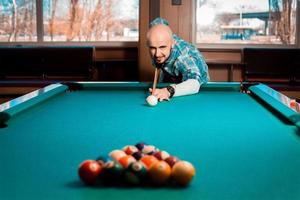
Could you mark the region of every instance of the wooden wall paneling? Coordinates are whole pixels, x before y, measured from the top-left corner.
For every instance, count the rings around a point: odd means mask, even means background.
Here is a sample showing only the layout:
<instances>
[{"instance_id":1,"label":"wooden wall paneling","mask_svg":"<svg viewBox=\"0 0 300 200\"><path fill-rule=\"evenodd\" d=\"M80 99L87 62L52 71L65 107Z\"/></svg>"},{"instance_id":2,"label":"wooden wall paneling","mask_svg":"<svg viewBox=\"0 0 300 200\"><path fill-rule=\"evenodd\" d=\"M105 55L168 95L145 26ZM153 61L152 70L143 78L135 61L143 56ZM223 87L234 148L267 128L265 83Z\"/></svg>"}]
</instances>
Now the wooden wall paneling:
<instances>
[{"instance_id":1,"label":"wooden wall paneling","mask_svg":"<svg viewBox=\"0 0 300 200\"><path fill-rule=\"evenodd\" d=\"M160 3L160 16L165 19L169 22L169 26L170 26L174 34L179 35L179 26L178 22L179 14L179 10L180 6L172 6L170 0L161 0Z\"/></svg>"},{"instance_id":2,"label":"wooden wall paneling","mask_svg":"<svg viewBox=\"0 0 300 200\"><path fill-rule=\"evenodd\" d=\"M97 48L95 54L95 60L107 60L111 59L118 60L137 60L137 55L138 51L137 47L120 47L118 48Z\"/></svg>"},{"instance_id":3,"label":"wooden wall paneling","mask_svg":"<svg viewBox=\"0 0 300 200\"><path fill-rule=\"evenodd\" d=\"M182 5L178 6L178 35L186 41L193 43L192 38L192 17L191 10L192 6L191 6L193 1L189 0L183 0L182 3Z\"/></svg>"},{"instance_id":4,"label":"wooden wall paneling","mask_svg":"<svg viewBox=\"0 0 300 200\"><path fill-rule=\"evenodd\" d=\"M146 42L146 34L148 30L149 20L150 0L140 0L140 9L139 34L138 57L139 81L148 82L152 81L154 72L154 69L151 63L151 61L148 49Z\"/></svg>"}]
</instances>

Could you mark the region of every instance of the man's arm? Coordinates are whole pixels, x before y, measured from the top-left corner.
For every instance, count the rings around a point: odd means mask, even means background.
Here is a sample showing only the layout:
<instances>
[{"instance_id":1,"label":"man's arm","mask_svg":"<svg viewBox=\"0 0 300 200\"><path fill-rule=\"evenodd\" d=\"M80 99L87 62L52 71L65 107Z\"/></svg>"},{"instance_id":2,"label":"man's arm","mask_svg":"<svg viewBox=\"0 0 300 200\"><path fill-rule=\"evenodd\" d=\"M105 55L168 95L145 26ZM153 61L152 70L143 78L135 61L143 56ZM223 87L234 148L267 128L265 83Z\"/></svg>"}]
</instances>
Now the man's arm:
<instances>
[{"instance_id":1,"label":"man's arm","mask_svg":"<svg viewBox=\"0 0 300 200\"><path fill-rule=\"evenodd\" d=\"M158 89L157 87L153 94L151 88L149 89L152 94L153 95L157 97L159 101L168 100L173 96L175 97L176 96L191 95L199 92L200 86L200 84L198 80L194 79L189 79L187 80L182 82L178 84L173 84L170 86L174 88L174 94L172 94L172 90L168 90L168 88L164 88Z\"/></svg>"},{"instance_id":2,"label":"man's arm","mask_svg":"<svg viewBox=\"0 0 300 200\"><path fill-rule=\"evenodd\" d=\"M171 85L174 89L175 90L174 97L178 96L189 95L198 93L201 85L200 84L198 80L194 79L189 79L187 80L182 82L176 85Z\"/></svg>"}]
</instances>

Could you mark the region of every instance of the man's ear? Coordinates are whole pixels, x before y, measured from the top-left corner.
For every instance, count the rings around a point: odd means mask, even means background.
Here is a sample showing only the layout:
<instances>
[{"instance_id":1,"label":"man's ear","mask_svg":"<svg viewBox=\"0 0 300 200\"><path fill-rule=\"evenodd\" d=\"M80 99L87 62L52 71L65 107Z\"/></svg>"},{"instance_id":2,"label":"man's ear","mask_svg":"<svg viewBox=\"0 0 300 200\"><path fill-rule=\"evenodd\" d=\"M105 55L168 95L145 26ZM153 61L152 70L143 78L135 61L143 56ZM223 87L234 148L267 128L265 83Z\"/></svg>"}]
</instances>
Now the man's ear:
<instances>
[{"instance_id":1,"label":"man's ear","mask_svg":"<svg viewBox=\"0 0 300 200\"><path fill-rule=\"evenodd\" d=\"M172 49L176 43L176 42L173 38L172 41Z\"/></svg>"}]
</instances>

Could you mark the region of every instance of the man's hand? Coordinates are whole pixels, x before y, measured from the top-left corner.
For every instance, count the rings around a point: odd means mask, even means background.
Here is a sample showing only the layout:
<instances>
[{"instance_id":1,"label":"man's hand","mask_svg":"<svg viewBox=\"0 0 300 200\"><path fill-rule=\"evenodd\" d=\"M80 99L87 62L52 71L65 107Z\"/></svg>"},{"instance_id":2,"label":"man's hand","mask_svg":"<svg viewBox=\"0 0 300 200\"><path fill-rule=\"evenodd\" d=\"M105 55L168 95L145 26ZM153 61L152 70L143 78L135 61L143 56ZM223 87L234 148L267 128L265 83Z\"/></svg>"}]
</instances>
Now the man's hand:
<instances>
[{"instance_id":1,"label":"man's hand","mask_svg":"<svg viewBox=\"0 0 300 200\"><path fill-rule=\"evenodd\" d=\"M149 88L150 93L155 96L157 97L160 102L164 100L165 100L169 101L170 99L170 94L168 90L166 89L168 88L164 88L158 89L157 87L153 93L152 88Z\"/></svg>"}]
</instances>

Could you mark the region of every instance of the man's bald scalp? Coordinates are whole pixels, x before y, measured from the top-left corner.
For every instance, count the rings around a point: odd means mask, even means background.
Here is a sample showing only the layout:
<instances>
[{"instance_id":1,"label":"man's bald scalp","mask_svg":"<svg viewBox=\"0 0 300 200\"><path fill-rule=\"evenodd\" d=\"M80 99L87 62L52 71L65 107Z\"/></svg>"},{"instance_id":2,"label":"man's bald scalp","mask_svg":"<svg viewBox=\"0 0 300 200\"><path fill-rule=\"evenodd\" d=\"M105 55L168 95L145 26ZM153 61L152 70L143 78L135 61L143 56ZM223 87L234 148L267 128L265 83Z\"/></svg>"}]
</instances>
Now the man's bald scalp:
<instances>
[{"instance_id":1,"label":"man's bald scalp","mask_svg":"<svg viewBox=\"0 0 300 200\"><path fill-rule=\"evenodd\" d=\"M155 37L161 35L165 35L168 39L172 40L173 38L173 34L171 28L169 26L162 24L157 24L159 25L155 25L151 27L147 33L147 40L148 42L151 37Z\"/></svg>"}]
</instances>

